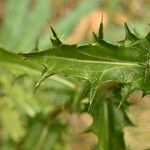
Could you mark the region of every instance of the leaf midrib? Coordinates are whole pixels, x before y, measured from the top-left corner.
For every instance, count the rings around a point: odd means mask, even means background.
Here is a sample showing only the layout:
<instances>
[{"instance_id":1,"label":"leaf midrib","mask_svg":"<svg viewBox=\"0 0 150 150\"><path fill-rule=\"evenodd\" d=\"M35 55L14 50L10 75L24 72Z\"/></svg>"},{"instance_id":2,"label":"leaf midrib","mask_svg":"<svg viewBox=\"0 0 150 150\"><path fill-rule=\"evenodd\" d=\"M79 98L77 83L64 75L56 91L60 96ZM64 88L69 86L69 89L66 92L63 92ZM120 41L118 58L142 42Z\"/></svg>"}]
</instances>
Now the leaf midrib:
<instances>
[{"instance_id":1,"label":"leaf midrib","mask_svg":"<svg viewBox=\"0 0 150 150\"><path fill-rule=\"evenodd\" d=\"M86 60L76 59L64 57L52 56L48 56L54 58L54 59L58 59L67 60L72 62L87 63L102 64L114 65L125 66L134 66L141 67L143 66L138 63L136 62L123 62L119 61L121 62L115 61L109 61L101 60L103 61L94 60L96 61L92 60ZM44 58L42 59L46 59L48 58Z\"/></svg>"}]
</instances>

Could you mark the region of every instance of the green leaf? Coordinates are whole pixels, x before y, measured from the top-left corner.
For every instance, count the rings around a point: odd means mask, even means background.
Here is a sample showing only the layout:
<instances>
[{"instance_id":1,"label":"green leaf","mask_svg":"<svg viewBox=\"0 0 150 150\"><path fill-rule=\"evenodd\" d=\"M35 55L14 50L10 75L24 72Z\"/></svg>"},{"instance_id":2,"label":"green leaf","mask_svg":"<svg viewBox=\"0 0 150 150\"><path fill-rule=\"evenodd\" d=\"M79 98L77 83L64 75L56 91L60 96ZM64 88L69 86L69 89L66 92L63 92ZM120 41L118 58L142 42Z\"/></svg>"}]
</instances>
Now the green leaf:
<instances>
[{"instance_id":1,"label":"green leaf","mask_svg":"<svg viewBox=\"0 0 150 150\"><path fill-rule=\"evenodd\" d=\"M97 136L99 140L99 142L96 148L94 149L99 150L122 150L126 150L126 146L124 141L124 137L123 128L127 125L131 125L131 123L127 116L126 112L125 111L126 109L123 105L122 107L118 109L118 106L120 101L121 95L119 95L120 88L119 85L117 85L118 87L107 89L107 93L106 90L100 88L96 95L91 106L89 114L90 113L93 117L93 123L90 128L89 131L90 131L94 132Z\"/></svg>"},{"instance_id":2,"label":"green leaf","mask_svg":"<svg viewBox=\"0 0 150 150\"><path fill-rule=\"evenodd\" d=\"M103 29L103 15L102 13L102 18L99 29L98 36L94 33L93 34L96 42L99 43L102 39L103 41L104 36Z\"/></svg>"},{"instance_id":3,"label":"green leaf","mask_svg":"<svg viewBox=\"0 0 150 150\"><path fill-rule=\"evenodd\" d=\"M90 112L94 120L92 128L92 131L97 134L97 135L100 140L100 145L98 145L98 149L107 150L112 149L119 149L124 150L126 149L125 144L123 137L123 126L130 124L129 120L126 113L126 108L125 101L131 89L131 91L138 89L144 90L144 92L150 92L150 63L149 65L150 55L149 50L150 46L149 35L142 39L135 39L131 33L126 29L128 33L128 38L125 38L125 42L130 44L119 43L121 44L111 44L107 42L103 39L102 29L102 25L101 23L99 35L95 35L96 39L97 39L96 43L84 45L74 45L62 44L52 27L52 29L54 40L58 45L52 48L43 51L39 50L38 52L26 53L18 53L20 54L11 53L0 47L0 65L5 69L9 69L13 71L19 68L28 73L28 74L41 75L41 77L37 83L37 87L45 80L49 77L55 74L70 77L76 77L80 79L85 79L91 83L91 88L90 101L92 101L90 108ZM121 86L120 88L112 87L110 91L106 90L103 92L103 88L108 85L110 86L114 84ZM121 85L128 86L128 92L122 93L122 98L120 94L123 86ZM78 99L80 99L80 93L77 93L75 98L74 105L78 104ZM96 92L99 87L101 89L97 96ZM120 104L122 101L122 106L117 109ZM43 144L43 137L41 141ZM42 133L42 130L38 135ZM114 90L117 89L117 92Z\"/></svg>"},{"instance_id":4,"label":"green leaf","mask_svg":"<svg viewBox=\"0 0 150 150\"><path fill-rule=\"evenodd\" d=\"M144 66L140 65L140 61L143 64L146 58L146 52L141 52L143 51L132 47L131 49L121 48L122 47L114 49L113 46L111 50L110 48L103 45L96 45L78 46L80 47L69 45L61 45L60 47L56 48L49 49L45 51L35 53L23 54L22 53L22 57L33 62L42 66L43 65L47 67L46 77L48 77L52 74L58 74L68 76L72 76L82 78L90 81L93 85L97 86L106 82L115 82L128 83L143 77L144 75ZM132 49L133 49L132 54L129 54L131 50Z\"/></svg>"},{"instance_id":5,"label":"green leaf","mask_svg":"<svg viewBox=\"0 0 150 150\"><path fill-rule=\"evenodd\" d=\"M52 33L54 37L54 40L52 37L51 40L52 44L57 47L58 45L59 47L62 43L58 37L52 26L50 26Z\"/></svg>"},{"instance_id":6,"label":"green leaf","mask_svg":"<svg viewBox=\"0 0 150 150\"><path fill-rule=\"evenodd\" d=\"M100 38L97 44L81 45L82 46L72 45L66 45L62 44L58 47L49 49L42 51L24 54L19 54L19 56L6 52L9 56L12 55L19 58L15 63L19 65L28 65L32 64L36 68L42 72L44 71L39 81L38 85L50 76L54 74L58 74L68 76L72 76L85 79L90 81L93 86L99 86L109 82L126 83L131 83L136 81L140 79L144 82L145 71L149 68L149 62L148 64L149 56L150 58L148 49L150 45L148 40L146 38L137 40L134 44L127 47L122 45L113 45L106 42ZM54 30L52 30L55 37L59 40ZM5 51L1 49L1 53L5 53ZM5 60L1 59L4 61L7 61ZM149 70L148 73L149 75Z\"/></svg>"},{"instance_id":7,"label":"green leaf","mask_svg":"<svg viewBox=\"0 0 150 150\"><path fill-rule=\"evenodd\" d=\"M127 41L127 40L131 42L132 43L137 41L139 39L132 33L131 32L128 26L127 27L127 23L125 23L125 28L126 34L125 41Z\"/></svg>"},{"instance_id":8,"label":"green leaf","mask_svg":"<svg viewBox=\"0 0 150 150\"><path fill-rule=\"evenodd\" d=\"M100 7L99 6L102 2L103 1L96 0L90 1L92 0L84 0L80 2L79 3L73 10L69 11L69 13L65 16L59 20L59 21L55 26L56 31L62 36L63 34L66 37L68 37L72 32L76 24L78 24L78 23L82 17L83 17L96 8ZM50 44L49 41L49 34L47 34L43 36L40 41L41 41L40 44L40 48L43 49L48 48Z\"/></svg>"}]
</instances>

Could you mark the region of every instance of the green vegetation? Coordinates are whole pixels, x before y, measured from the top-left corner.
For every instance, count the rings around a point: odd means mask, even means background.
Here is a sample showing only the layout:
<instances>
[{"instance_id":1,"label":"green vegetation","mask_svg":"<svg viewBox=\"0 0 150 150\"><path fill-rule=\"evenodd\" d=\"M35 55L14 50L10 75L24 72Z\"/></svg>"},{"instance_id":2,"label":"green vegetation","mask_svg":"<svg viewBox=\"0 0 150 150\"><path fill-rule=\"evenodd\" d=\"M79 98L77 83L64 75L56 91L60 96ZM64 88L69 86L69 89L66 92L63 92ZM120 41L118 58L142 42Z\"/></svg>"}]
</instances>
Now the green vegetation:
<instances>
[{"instance_id":1,"label":"green vegetation","mask_svg":"<svg viewBox=\"0 0 150 150\"><path fill-rule=\"evenodd\" d=\"M52 43L51 48L48 48L46 36L40 41L39 34L43 24L39 20L44 16L49 17L49 6L47 0L37 2L29 18L25 18L31 1L28 0L23 2L12 1L8 1L7 16L3 23L3 30L1 34L0 63L0 144L0 149L5 150L17 149L22 150L58 150L67 149L67 143L64 141L69 138L68 133L69 124L65 119L65 113L80 113L87 112L92 116L93 122L91 126L87 128L84 132L92 132L98 137L99 142L90 149L97 150L126 150L127 148L124 138L124 132L123 130L125 126L134 126L128 115L128 108L130 104L127 98L133 92L140 90L144 92L143 96L150 93L150 54L149 50L150 46L150 31L144 38L132 33L125 22L125 38L114 44L106 41L103 34L103 21L100 25L98 34L93 33L94 39L94 43L81 45L75 44L65 44L57 35L54 29L51 27L53 37L50 38ZM76 10L72 12L72 15L65 18L59 22L56 27L67 36L78 20L82 16L79 12L83 7L85 10L83 16L89 11L97 7L98 1L89 2L82 2ZM68 28L64 27L67 23ZM73 23L69 25L68 21ZM17 9L13 9L15 5Z\"/></svg>"}]
</instances>

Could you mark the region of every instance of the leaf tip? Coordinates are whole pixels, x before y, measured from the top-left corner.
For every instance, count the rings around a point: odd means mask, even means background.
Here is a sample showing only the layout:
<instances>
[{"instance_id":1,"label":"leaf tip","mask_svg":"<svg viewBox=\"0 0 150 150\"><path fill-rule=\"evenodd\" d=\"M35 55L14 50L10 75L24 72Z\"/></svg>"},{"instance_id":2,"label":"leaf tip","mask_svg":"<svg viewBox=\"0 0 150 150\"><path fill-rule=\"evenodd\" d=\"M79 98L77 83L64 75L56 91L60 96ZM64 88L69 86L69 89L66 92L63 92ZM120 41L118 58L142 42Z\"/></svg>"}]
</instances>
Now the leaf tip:
<instances>
[{"instance_id":1,"label":"leaf tip","mask_svg":"<svg viewBox=\"0 0 150 150\"><path fill-rule=\"evenodd\" d=\"M134 41L138 40L138 39L130 30L126 22L124 22L125 32L125 40Z\"/></svg>"},{"instance_id":2,"label":"leaf tip","mask_svg":"<svg viewBox=\"0 0 150 150\"><path fill-rule=\"evenodd\" d=\"M53 27L52 26L51 24L50 27L52 34L54 38L55 39L51 38L50 38L52 45L57 47L61 45L62 43L58 37Z\"/></svg>"},{"instance_id":3,"label":"leaf tip","mask_svg":"<svg viewBox=\"0 0 150 150\"><path fill-rule=\"evenodd\" d=\"M125 31L126 37L127 38L131 36L132 36L132 34L126 22L124 22Z\"/></svg>"},{"instance_id":4,"label":"leaf tip","mask_svg":"<svg viewBox=\"0 0 150 150\"><path fill-rule=\"evenodd\" d=\"M99 28L98 38L101 39L103 39L104 35L103 34L103 11L102 13L101 20Z\"/></svg>"}]
</instances>

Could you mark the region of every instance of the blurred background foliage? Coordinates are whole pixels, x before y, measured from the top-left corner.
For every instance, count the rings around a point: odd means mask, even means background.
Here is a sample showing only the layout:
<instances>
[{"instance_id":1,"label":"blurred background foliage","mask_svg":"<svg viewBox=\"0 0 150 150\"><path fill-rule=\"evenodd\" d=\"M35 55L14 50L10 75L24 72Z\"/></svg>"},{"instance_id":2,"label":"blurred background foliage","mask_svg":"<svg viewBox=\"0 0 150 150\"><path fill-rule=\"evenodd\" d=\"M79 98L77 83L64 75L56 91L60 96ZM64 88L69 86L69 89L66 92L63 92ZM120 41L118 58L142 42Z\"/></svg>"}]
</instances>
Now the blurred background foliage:
<instances>
[{"instance_id":1,"label":"blurred background foliage","mask_svg":"<svg viewBox=\"0 0 150 150\"><path fill-rule=\"evenodd\" d=\"M82 131L88 127L92 122L92 117L85 113L78 113L83 111L89 99L83 94L88 92L87 83L78 79L55 76L43 83L38 92L34 94L33 91L35 84L38 81L39 77L35 76L31 76L26 73L8 66L3 67L0 63L0 150L73 150L78 149L87 150L91 150L93 145L97 143L97 138L93 133L83 134ZM67 43L87 43L92 40L92 31L97 32L102 14L103 12L104 20L105 39L111 42L117 41L122 39L124 35L123 25L125 21L128 23L132 31L134 30L141 38L149 31L150 15L150 0L64 0L0 0L0 45L8 50L15 52L28 52L33 51L37 42L40 50L48 48L51 46L50 40L49 25L53 25L62 40ZM150 105L149 98L146 98L132 106L130 111L135 122L139 127L125 129L127 145L132 149L142 150L149 146L150 132L149 126L150 122L149 116L150 114ZM138 95L134 94L135 101L138 101Z\"/></svg>"}]
</instances>

